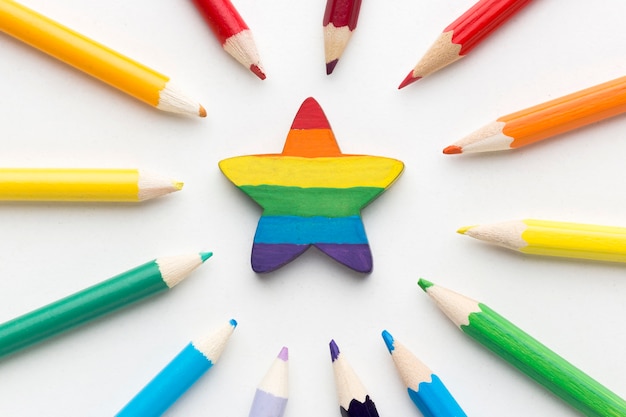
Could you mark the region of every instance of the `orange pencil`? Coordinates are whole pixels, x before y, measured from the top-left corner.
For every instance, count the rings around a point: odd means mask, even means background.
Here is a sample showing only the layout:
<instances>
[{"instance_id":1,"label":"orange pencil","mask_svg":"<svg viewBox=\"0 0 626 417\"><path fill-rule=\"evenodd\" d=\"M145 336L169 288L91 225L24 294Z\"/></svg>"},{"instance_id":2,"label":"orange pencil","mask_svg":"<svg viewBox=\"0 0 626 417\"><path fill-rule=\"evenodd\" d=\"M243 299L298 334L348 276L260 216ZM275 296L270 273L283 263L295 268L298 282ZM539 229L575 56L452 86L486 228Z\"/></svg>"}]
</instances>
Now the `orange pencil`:
<instances>
[{"instance_id":1,"label":"orange pencil","mask_svg":"<svg viewBox=\"0 0 626 417\"><path fill-rule=\"evenodd\" d=\"M195 115L206 118L206 110L196 101L188 97L172 85L168 77L85 36L12 0L0 0L0 31L5 33L118 89L158 109L169 112Z\"/></svg>"},{"instance_id":2,"label":"orange pencil","mask_svg":"<svg viewBox=\"0 0 626 417\"><path fill-rule=\"evenodd\" d=\"M586 89L504 116L476 131L452 145L445 148L443 152L447 154L453 154L507 150L524 146L626 112L626 76Z\"/></svg>"},{"instance_id":3,"label":"orange pencil","mask_svg":"<svg viewBox=\"0 0 626 417\"><path fill-rule=\"evenodd\" d=\"M226 51L245 67L250 69L256 76L263 80L266 78L252 34L249 28L233 5L229 0L193 0L211 29Z\"/></svg>"},{"instance_id":4,"label":"orange pencil","mask_svg":"<svg viewBox=\"0 0 626 417\"><path fill-rule=\"evenodd\" d=\"M473 48L527 4L531 0L480 0L462 15L447 27L414 68L399 86L400 89L464 57Z\"/></svg>"}]
</instances>

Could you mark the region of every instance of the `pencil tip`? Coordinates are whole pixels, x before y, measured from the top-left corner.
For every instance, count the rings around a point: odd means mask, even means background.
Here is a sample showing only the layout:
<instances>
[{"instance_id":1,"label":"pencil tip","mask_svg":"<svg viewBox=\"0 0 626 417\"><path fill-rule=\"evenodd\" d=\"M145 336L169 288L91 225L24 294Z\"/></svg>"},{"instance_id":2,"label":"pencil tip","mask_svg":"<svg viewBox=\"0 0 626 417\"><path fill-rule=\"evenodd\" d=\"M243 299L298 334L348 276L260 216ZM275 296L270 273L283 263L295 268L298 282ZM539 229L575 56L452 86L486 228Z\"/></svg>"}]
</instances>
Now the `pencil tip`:
<instances>
[{"instance_id":1,"label":"pencil tip","mask_svg":"<svg viewBox=\"0 0 626 417\"><path fill-rule=\"evenodd\" d=\"M421 287L424 292L428 292L427 291L428 288L433 286L434 284L431 282L422 278L421 277L418 281L418 285Z\"/></svg>"},{"instance_id":2,"label":"pencil tip","mask_svg":"<svg viewBox=\"0 0 626 417\"><path fill-rule=\"evenodd\" d=\"M329 75L334 71L334 69L338 62L338 59L335 59L327 63L326 64L326 74Z\"/></svg>"},{"instance_id":3,"label":"pencil tip","mask_svg":"<svg viewBox=\"0 0 626 417\"><path fill-rule=\"evenodd\" d=\"M423 77L414 77L413 75L413 71L411 71L399 86L398 89L401 89L414 82L417 81Z\"/></svg>"},{"instance_id":4,"label":"pencil tip","mask_svg":"<svg viewBox=\"0 0 626 417\"><path fill-rule=\"evenodd\" d=\"M231 319L230 318L229 323L233 328L237 327L238 324L236 320L235 319Z\"/></svg>"},{"instance_id":5,"label":"pencil tip","mask_svg":"<svg viewBox=\"0 0 626 417\"><path fill-rule=\"evenodd\" d=\"M451 145L447 147L443 150L444 155L445 154L461 154L463 153L463 149L460 147L455 145Z\"/></svg>"},{"instance_id":6,"label":"pencil tip","mask_svg":"<svg viewBox=\"0 0 626 417\"><path fill-rule=\"evenodd\" d=\"M203 263L210 258L213 254L212 252L201 252L200 255L201 259Z\"/></svg>"},{"instance_id":7,"label":"pencil tip","mask_svg":"<svg viewBox=\"0 0 626 417\"><path fill-rule=\"evenodd\" d=\"M207 116L207 113L205 108L201 105L199 105L198 113L199 117L201 117L203 118Z\"/></svg>"},{"instance_id":8,"label":"pencil tip","mask_svg":"<svg viewBox=\"0 0 626 417\"><path fill-rule=\"evenodd\" d=\"M264 80L266 79L266 75L262 69L257 65L255 64L251 64L250 66L250 70L259 78L262 80Z\"/></svg>"},{"instance_id":9,"label":"pencil tip","mask_svg":"<svg viewBox=\"0 0 626 417\"><path fill-rule=\"evenodd\" d=\"M278 356L278 358L286 362L288 359L288 349L287 347L283 347L279 353Z\"/></svg>"},{"instance_id":10,"label":"pencil tip","mask_svg":"<svg viewBox=\"0 0 626 417\"><path fill-rule=\"evenodd\" d=\"M467 231L474 227L475 226L466 226L459 228L457 231L457 233L464 235L465 235Z\"/></svg>"},{"instance_id":11,"label":"pencil tip","mask_svg":"<svg viewBox=\"0 0 626 417\"><path fill-rule=\"evenodd\" d=\"M183 188L184 184L183 182L179 181L172 181L172 186L176 189L174 190L179 191Z\"/></svg>"},{"instance_id":12,"label":"pencil tip","mask_svg":"<svg viewBox=\"0 0 626 417\"><path fill-rule=\"evenodd\" d=\"M340 353L339 349L335 341L333 340L331 340L329 344L332 362L334 362L338 357Z\"/></svg>"},{"instance_id":13,"label":"pencil tip","mask_svg":"<svg viewBox=\"0 0 626 417\"><path fill-rule=\"evenodd\" d=\"M382 337L384 341L389 352L391 354L394 349L394 339L393 337L387 330L383 330L382 335Z\"/></svg>"}]
</instances>

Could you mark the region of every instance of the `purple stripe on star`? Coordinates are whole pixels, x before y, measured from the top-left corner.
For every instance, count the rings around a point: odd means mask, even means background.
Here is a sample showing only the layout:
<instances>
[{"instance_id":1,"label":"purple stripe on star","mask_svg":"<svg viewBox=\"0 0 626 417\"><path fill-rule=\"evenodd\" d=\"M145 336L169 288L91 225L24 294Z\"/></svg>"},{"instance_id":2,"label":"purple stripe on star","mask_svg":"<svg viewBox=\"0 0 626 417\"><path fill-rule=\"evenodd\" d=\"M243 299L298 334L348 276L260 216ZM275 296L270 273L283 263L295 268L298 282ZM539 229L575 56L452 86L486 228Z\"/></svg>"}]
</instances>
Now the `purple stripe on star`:
<instances>
[{"instance_id":1,"label":"purple stripe on star","mask_svg":"<svg viewBox=\"0 0 626 417\"><path fill-rule=\"evenodd\" d=\"M313 245L332 258L358 272L368 273L372 271L373 265L371 250L368 244L329 244L317 243Z\"/></svg>"},{"instance_id":2,"label":"purple stripe on star","mask_svg":"<svg viewBox=\"0 0 626 417\"><path fill-rule=\"evenodd\" d=\"M254 243L253 245L251 261L253 270L259 273L264 273L271 272L279 268L293 260L307 250L312 245L278 244L272 244ZM315 243L314 246L327 255L344 265L358 272L368 273L372 271L373 263L370 248L368 244L333 244Z\"/></svg>"},{"instance_id":3,"label":"purple stripe on star","mask_svg":"<svg viewBox=\"0 0 626 417\"><path fill-rule=\"evenodd\" d=\"M255 272L264 273L273 271L288 263L297 257L309 248L309 244L304 245L288 244L268 244L254 243L253 245L251 258L252 268Z\"/></svg>"}]
</instances>

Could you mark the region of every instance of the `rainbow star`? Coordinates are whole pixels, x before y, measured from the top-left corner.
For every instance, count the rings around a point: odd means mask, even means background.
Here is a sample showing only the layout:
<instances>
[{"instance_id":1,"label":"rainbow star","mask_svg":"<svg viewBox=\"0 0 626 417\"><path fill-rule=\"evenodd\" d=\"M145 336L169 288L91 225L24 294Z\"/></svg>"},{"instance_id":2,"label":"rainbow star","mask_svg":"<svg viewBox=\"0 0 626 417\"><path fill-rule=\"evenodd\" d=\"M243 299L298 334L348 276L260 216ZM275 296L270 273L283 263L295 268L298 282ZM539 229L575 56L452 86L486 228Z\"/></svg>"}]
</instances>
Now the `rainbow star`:
<instances>
[{"instance_id":1,"label":"rainbow star","mask_svg":"<svg viewBox=\"0 0 626 417\"><path fill-rule=\"evenodd\" d=\"M342 154L324 112L314 98L307 98L300 107L289 132L282 153L241 156L220 161L219 166L225 176L264 209L256 230L251 259L253 271L262 273L273 271L293 260L313 245L332 258L358 272L370 272L372 268L372 257L361 216L360 210L376 198L399 177L405 165L396 159L375 156Z\"/></svg>"}]
</instances>

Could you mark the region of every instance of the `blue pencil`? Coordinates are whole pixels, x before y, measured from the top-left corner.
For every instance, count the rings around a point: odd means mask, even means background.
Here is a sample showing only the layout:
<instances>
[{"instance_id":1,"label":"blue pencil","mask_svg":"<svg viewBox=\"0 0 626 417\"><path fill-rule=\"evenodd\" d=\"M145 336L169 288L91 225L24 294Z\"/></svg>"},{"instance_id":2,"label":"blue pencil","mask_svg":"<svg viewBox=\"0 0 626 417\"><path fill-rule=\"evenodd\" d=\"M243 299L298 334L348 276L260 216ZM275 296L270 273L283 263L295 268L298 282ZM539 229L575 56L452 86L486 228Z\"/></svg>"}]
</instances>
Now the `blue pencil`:
<instances>
[{"instance_id":1,"label":"blue pencil","mask_svg":"<svg viewBox=\"0 0 626 417\"><path fill-rule=\"evenodd\" d=\"M220 356L237 324L235 320L231 320L208 337L191 342L158 374L115 416L120 417L141 417L160 416L189 388L208 370L216 363Z\"/></svg>"},{"instance_id":2,"label":"blue pencil","mask_svg":"<svg viewBox=\"0 0 626 417\"><path fill-rule=\"evenodd\" d=\"M400 375L407 388L410 397L425 417L466 417L465 411L463 411L439 378L424 364L407 349L401 344L394 340L390 333L384 330L382 336Z\"/></svg>"}]
</instances>

